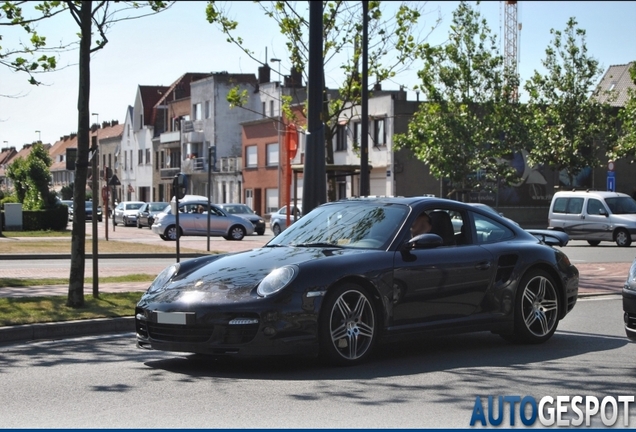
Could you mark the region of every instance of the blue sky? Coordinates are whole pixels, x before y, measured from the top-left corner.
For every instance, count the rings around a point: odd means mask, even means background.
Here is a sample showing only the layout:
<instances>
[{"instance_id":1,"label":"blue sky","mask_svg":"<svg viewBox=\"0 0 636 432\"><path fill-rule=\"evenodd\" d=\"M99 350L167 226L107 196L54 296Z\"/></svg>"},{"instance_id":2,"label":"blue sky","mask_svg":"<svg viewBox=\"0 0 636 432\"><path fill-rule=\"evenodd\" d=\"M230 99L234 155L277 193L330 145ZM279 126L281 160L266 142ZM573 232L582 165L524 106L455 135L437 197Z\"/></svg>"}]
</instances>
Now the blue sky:
<instances>
[{"instance_id":1,"label":"blue sky","mask_svg":"<svg viewBox=\"0 0 636 432\"><path fill-rule=\"evenodd\" d=\"M98 113L92 120L106 121L115 120L124 121L127 106L133 104L138 85L169 85L185 72L204 72L257 73L258 64L225 40L224 36L204 19L206 2L180 1L168 11L154 16L115 24L108 35L109 43L92 57L91 94L91 112ZM519 38L519 70L523 81L536 70L543 72L541 62L552 39L550 29L563 30L569 18L574 17L587 34L588 53L599 61L604 72L610 65L627 63L636 60L636 1L518 1L518 20L522 26ZM46 84L38 87L30 86L24 74L11 73L5 67L0 68L0 94L18 97L0 97L0 139L2 147L13 146L20 150L22 145L39 139L50 144L77 130L77 66L72 65L50 74L37 76ZM240 34L257 57L263 60L273 57L283 59L280 72L287 73L290 66L285 49L285 41L271 21L264 19L252 2L230 2L231 13L239 22ZM431 26L439 9L443 22L430 36L429 42L438 43L446 39L452 14L458 3L454 1L445 2L429 1L425 5L426 22L421 31ZM69 17L65 17L40 25L39 30L51 44L56 40L71 41L78 29ZM493 32L501 39L503 14L502 1L481 2L478 8ZM397 89L401 83L409 88L416 83L416 67L383 84L383 89ZM340 78L337 64L328 64L326 70L328 87L336 87ZM24 35L3 29L3 46L8 47ZM77 63L77 51L61 55L60 66ZM299 1L298 9L307 10L307 2ZM409 92L409 99L415 99L415 92Z\"/></svg>"}]
</instances>

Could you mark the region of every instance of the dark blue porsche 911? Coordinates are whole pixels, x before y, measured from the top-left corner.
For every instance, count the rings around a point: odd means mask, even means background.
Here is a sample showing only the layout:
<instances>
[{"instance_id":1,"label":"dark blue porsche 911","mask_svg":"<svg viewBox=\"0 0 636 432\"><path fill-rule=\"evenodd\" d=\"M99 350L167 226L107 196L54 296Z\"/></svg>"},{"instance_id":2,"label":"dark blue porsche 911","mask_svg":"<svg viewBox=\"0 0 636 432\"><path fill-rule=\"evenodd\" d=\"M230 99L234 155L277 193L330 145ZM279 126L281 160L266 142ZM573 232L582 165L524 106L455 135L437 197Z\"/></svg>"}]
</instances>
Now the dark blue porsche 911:
<instances>
[{"instance_id":1,"label":"dark blue porsche 911","mask_svg":"<svg viewBox=\"0 0 636 432\"><path fill-rule=\"evenodd\" d=\"M552 246L568 244L567 234L548 230L526 231L510 220L477 207L454 201L431 197L406 198L357 198L328 203L316 208L261 248L238 253L207 256L173 264L160 273L138 303L135 314L138 346L151 349L225 356L304 355L320 356L332 364L349 365L367 360L378 344L407 336L483 331L493 332L510 341L533 344L547 341L577 301L579 272L565 254ZM430 232L412 236L410 227L422 213L427 213L431 226Z\"/></svg>"}]
</instances>

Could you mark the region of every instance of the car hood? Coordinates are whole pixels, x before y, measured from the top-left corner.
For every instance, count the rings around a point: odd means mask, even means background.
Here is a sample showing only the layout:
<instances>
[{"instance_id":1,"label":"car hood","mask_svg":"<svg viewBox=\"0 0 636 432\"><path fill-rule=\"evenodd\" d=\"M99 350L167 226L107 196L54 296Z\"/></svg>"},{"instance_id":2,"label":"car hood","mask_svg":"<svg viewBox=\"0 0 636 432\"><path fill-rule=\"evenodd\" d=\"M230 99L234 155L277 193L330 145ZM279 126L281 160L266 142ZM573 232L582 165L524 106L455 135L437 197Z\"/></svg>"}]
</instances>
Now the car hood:
<instances>
[{"instance_id":1,"label":"car hood","mask_svg":"<svg viewBox=\"0 0 636 432\"><path fill-rule=\"evenodd\" d=\"M229 304L250 298L257 299L256 289L261 280L273 270L284 265L317 265L324 266L324 262L349 256L372 253L377 251L358 249L312 248L302 247L265 247L238 253L210 256L183 261L177 274L170 283L159 289L152 292L146 292L142 298L142 302L152 303L156 302L167 303L195 297L199 303Z\"/></svg>"}]
</instances>

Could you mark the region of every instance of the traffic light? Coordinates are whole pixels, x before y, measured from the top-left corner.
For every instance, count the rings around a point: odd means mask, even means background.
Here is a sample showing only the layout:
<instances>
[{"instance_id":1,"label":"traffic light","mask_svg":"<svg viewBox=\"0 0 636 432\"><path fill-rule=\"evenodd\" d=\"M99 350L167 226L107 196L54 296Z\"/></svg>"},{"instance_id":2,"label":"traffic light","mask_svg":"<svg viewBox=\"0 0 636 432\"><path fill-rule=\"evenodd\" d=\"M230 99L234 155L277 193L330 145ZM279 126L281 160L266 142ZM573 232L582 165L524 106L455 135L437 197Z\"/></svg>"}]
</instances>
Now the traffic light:
<instances>
[{"instance_id":1,"label":"traffic light","mask_svg":"<svg viewBox=\"0 0 636 432\"><path fill-rule=\"evenodd\" d=\"M185 174L181 173L175 175L173 179L173 188L175 195L178 199L182 199L186 195L187 187L187 179Z\"/></svg>"}]
</instances>

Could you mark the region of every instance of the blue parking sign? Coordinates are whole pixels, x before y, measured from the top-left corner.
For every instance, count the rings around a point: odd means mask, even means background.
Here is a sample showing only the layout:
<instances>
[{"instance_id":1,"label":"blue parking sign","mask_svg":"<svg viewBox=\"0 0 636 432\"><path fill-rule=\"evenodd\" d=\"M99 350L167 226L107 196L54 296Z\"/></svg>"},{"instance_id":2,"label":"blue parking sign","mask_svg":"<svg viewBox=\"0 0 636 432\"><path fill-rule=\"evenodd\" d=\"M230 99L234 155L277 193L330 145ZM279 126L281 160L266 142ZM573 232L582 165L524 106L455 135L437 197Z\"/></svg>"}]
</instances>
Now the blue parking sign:
<instances>
[{"instance_id":1,"label":"blue parking sign","mask_svg":"<svg viewBox=\"0 0 636 432\"><path fill-rule=\"evenodd\" d=\"M614 192L615 190L615 176L613 175L608 175L607 178L607 191L611 191ZM614 174L613 172L610 174Z\"/></svg>"}]
</instances>

